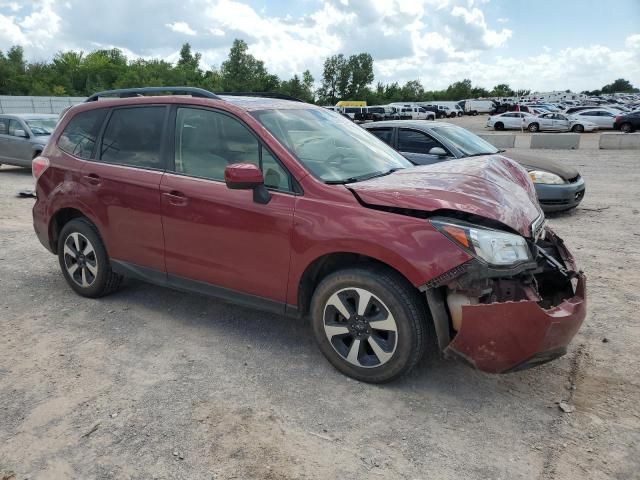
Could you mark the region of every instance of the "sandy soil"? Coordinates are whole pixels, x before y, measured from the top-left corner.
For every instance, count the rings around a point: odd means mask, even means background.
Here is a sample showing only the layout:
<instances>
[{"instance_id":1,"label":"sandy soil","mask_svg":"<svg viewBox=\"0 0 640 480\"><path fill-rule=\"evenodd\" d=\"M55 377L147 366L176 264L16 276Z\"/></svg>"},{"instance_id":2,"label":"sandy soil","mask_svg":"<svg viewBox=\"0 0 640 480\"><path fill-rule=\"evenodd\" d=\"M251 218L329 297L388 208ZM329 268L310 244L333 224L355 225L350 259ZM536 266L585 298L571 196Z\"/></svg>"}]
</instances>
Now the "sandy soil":
<instances>
[{"instance_id":1,"label":"sandy soil","mask_svg":"<svg viewBox=\"0 0 640 480\"><path fill-rule=\"evenodd\" d=\"M352 381L333 370L315 347L307 324L129 280L118 293L100 300L81 299L68 288L60 274L56 258L45 251L33 234L30 209L33 200L16 198L15 192L31 184L28 172L5 166L0 171L0 479L298 479L364 479L625 479L640 478L640 381L638 374L640 331L640 152L604 152L592 149L566 152L546 151L538 153L579 167L587 182L586 199L577 211L549 219L552 226L565 239L588 276L590 314L565 357L535 369L503 376L484 375L457 363L429 355L412 374L391 385L373 386ZM576 407L574 413L564 413L557 407L560 400Z\"/></svg>"}]
</instances>

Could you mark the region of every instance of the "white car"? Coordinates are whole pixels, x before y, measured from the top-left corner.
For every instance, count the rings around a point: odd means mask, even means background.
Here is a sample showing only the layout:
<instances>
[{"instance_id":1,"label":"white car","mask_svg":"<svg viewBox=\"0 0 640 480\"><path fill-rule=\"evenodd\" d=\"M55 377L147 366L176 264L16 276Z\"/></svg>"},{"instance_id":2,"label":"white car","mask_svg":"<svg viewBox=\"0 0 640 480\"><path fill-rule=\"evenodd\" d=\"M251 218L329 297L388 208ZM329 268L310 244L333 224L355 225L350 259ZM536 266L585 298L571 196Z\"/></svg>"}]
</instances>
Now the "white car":
<instances>
[{"instance_id":1,"label":"white car","mask_svg":"<svg viewBox=\"0 0 640 480\"><path fill-rule=\"evenodd\" d=\"M615 118L618 114L606 109L600 108L594 108L580 111L575 113L573 116L579 120L594 123L601 129L613 129Z\"/></svg>"},{"instance_id":2,"label":"white car","mask_svg":"<svg viewBox=\"0 0 640 480\"><path fill-rule=\"evenodd\" d=\"M556 123L552 120L542 119L539 117L526 112L507 112L499 115L490 116L487 121L486 127L493 128L496 130L515 129L525 129L531 132L537 132L541 130L569 131L569 124Z\"/></svg>"},{"instance_id":3,"label":"white car","mask_svg":"<svg viewBox=\"0 0 640 480\"><path fill-rule=\"evenodd\" d=\"M598 125L574 116L557 113L544 113L538 116L540 120L541 130L562 130L575 132L579 133L584 132L591 132L598 129ZM551 122L556 128L545 128L546 122Z\"/></svg>"}]
</instances>

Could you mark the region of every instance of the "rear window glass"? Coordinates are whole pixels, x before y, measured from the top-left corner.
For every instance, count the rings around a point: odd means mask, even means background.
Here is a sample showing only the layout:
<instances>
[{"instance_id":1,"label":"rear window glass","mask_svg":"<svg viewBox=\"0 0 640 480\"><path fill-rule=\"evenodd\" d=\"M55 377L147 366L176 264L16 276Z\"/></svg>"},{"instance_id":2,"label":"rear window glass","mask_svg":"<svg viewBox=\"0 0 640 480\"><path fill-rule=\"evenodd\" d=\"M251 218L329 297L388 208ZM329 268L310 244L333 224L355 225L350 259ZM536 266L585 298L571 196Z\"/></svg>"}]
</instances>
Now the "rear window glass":
<instances>
[{"instance_id":1,"label":"rear window glass","mask_svg":"<svg viewBox=\"0 0 640 480\"><path fill-rule=\"evenodd\" d=\"M125 108L114 110L103 136L100 155L100 161L105 162L143 168L162 168L160 153L163 127L166 107L162 106Z\"/></svg>"},{"instance_id":2,"label":"rear window glass","mask_svg":"<svg viewBox=\"0 0 640 480\"><path fill-rule=\"evenodd\" d=\"M72 118L65 128L58 141L58 147L62 150L70 154L80 158L87 159L91 158L98 134L107 112L107 109L96 109L79 113Z\"/></svg>"}]
</instances>

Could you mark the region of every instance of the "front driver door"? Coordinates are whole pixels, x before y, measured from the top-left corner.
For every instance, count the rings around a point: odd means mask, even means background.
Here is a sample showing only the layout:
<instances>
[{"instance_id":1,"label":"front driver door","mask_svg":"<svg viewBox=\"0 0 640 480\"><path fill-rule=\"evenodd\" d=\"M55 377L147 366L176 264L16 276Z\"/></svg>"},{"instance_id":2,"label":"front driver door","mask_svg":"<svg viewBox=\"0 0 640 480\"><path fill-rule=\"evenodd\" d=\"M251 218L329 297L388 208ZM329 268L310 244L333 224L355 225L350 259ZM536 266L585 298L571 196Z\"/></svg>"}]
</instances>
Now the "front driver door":
<instances>
[{"instance_id":1,"label":"front driver door","mask_svg":"<svg viewBox=\"0 0 640 480\"><path fill-rule=\"evenodd\" d=\"M408 159L412 162L419 165L428 165L452 159L453 157L447 149L440 143L427 134L421 131L408 128L398 128L397 139L398 150ZM441 156L430 154L429 151L435 147L442 148L447 154L447 156Z\"/></svg>"},{"instance_id":2,"label":"front driver door","mask_svg":"<svg viewBox=\"0 0 640 480\"><path fill-rule=\"evenodd\" d=\"M286 297L295 196L290 175L273 155L264 147L253 132L236 118L226 113L210 109L187 107L177 107L173 119L175 144L174 167L163 176L160 188L161 192L167 269L170 285L194 289L277 311L283 311ZM252 190L229 190L224 181L224 171L227 164L251 162L261 167L272 199L266 204L254 202Z\"/></svg>"}]
</instances>

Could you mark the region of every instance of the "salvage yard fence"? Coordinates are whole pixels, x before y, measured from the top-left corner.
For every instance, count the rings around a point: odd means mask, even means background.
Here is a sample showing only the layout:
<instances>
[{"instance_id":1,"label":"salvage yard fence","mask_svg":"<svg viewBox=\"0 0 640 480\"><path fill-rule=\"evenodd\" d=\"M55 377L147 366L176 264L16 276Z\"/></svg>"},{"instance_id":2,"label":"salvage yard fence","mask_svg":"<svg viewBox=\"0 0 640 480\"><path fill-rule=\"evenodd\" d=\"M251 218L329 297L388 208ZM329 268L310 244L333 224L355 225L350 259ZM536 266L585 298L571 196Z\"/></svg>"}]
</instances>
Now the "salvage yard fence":
<instances>
[{"instance_id":1,"label":"salvage yard fence","mask_svg":"<svg viewBox=\"0 0 640 480\"><path fill-rule=\"evenodd\" d=\"M84 102L87 97L69 97L47 96L0 96L0 113L47 113L58 114L65 108Z\"/></svg>"}]
</instances>

